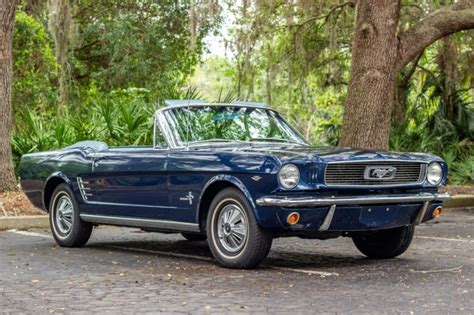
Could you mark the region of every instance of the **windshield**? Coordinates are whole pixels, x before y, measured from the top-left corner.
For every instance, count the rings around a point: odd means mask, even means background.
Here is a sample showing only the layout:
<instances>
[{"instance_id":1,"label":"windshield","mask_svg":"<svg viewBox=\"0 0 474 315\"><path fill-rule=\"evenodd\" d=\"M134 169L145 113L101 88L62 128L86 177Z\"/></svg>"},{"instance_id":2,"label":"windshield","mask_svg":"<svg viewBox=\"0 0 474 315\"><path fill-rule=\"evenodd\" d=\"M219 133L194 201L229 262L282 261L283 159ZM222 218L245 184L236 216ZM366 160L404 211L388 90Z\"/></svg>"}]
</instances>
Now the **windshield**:
<instances>
[{"instance_id":1,"label":"windshield","mask_svg":"<svg viewBox=\"0 0 474 315\"><path fill-rule=\"evenodd\" d=\"M278 142L287 143L306 144L305 140L275 112L267 109L261 108L234 106L197 106L193 107L184 107L176 108L165 111L166 120L177 143L180 146L211 142Z\"/></svg>"}]
</instances>

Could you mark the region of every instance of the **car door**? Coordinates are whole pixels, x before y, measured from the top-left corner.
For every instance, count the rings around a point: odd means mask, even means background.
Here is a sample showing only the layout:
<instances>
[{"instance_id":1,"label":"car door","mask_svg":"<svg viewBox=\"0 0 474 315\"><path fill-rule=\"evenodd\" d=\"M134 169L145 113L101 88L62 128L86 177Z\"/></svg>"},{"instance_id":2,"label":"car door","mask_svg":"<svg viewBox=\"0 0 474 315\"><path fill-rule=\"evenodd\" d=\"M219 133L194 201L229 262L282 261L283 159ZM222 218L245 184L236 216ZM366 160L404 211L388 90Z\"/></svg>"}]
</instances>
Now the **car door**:
<instances>
[{"instance_id":1,"label":"car door","mask_svg":"<svg viewBox=\"0 0 474 315\"><path fill-rule=\"evenodd\" d=\"M169 211L168 185L166 168L168 156L168 150L149 147L126 147L122 148L112 148L107 151L97 153L93 156L92 175L96 194L98 199L96 211L97 215L157 219L167 219Z\"/></svg>"}]
</instances>

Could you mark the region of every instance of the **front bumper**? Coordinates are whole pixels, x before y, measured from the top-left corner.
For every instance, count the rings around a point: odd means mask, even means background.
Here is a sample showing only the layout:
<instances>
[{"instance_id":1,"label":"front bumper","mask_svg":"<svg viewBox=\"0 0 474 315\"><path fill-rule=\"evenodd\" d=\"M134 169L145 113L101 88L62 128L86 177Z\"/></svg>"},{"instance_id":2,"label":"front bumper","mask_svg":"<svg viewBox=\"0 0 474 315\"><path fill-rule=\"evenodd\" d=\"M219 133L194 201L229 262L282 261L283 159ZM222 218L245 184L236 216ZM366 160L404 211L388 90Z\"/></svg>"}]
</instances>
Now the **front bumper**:
<instances>
[{"instance_id":1,"label":"front bumper","mask_svg":"<svg viewBox=\"0 0 474 315\"><path fill-rule=\"evenodd\" d=\"M450 198L449 193L419 193L415 194L391 195L341 196L329 196L325 197L317 196L297 196L293 197L281 196L265 196L256 200L257 205L276 210L279 220L287 229L300 231L317 230L321 232L328 231L357 231L389 228L411 224L419 224L431 219L431 213L437 207L441 206L442 202ZM286 216L295 211L301 214L301 218L298 224L294 225L285 224Z\"/></svg>"},{"instance_id":2,"label":"front bumper","mask_svg":"<svg viewBox=\"0 0 474 315\"><path fill-rule=\"evenodd\" d=\"M443 201L449 199L450 197L449 193L421 193L417 194L393 195L372 195L362 196L340 197L333 196L331 197L297 197L275 196L265 196L256 200L257 205L262 206L294 207L310 207L332 205L359 205L382 204L409 203L436 201Z\"/></svg>"}]
</instances>

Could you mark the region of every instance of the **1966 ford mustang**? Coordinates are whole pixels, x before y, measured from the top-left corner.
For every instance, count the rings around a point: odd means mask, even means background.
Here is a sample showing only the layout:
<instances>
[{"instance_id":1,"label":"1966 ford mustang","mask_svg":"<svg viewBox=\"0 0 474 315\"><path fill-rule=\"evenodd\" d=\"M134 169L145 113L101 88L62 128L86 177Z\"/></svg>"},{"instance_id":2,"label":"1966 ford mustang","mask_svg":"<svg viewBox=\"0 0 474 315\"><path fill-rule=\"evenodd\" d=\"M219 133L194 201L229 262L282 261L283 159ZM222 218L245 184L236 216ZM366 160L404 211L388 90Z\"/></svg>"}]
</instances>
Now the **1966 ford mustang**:
<instances>
[{"instance_id":1,"label":"1966 ford mustang","mask_svg":"<svg viewBox=\"0 0 474 315\"><path fill-rule=\"evenodd\" d=\"M268 255L273 238L287 236L321 239L343 236L350 237L361 252L371 258L392 258L404 253L412 241L415 226L440 215L443 201L450 196L437 191L446 180L448 167L440 158L429 154L383 152L331 147L311 147L298 132L275 111L262 104L254 103L210 104L197 101L166 101L167 106L156 112L153 147L108 147L104 142L90 141L80 142L61 150L23 155L20 166L21 186L31 201L49 213L52 234L59 245L69 247L86 245L94 225L104 224L142 228L147 231L181 233L188 240L207 240L213 255L225 267L248 268L256 266Z\"/></svg>"}]
</instances>

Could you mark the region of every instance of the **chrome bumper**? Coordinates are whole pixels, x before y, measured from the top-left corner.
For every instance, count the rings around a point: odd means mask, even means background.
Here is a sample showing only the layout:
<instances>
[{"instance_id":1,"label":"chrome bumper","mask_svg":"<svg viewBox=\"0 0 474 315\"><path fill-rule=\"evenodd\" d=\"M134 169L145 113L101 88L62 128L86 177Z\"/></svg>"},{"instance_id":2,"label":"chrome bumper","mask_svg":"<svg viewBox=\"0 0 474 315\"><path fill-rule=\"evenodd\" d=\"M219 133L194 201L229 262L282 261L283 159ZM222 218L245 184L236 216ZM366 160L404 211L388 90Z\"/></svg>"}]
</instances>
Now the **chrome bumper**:
<instances>
[{"instance_id":1,"label":"chrome bumper","mask_svg":"<svg viewBox=\"0 0 474 315\"><path fill-rule=\"evenodd\" d=\"M449 199L450 197L449 193L420 193L418 194L392 195L371 195L363 196L341 197L331 196L333 197L297 197L275 196L265 196L257 199L256 201L257 205L262 206L296 207L308 207L334 205L358 205L381 204L412 203L420 202L441 201Z\"/></svg>"}]
</instances>

